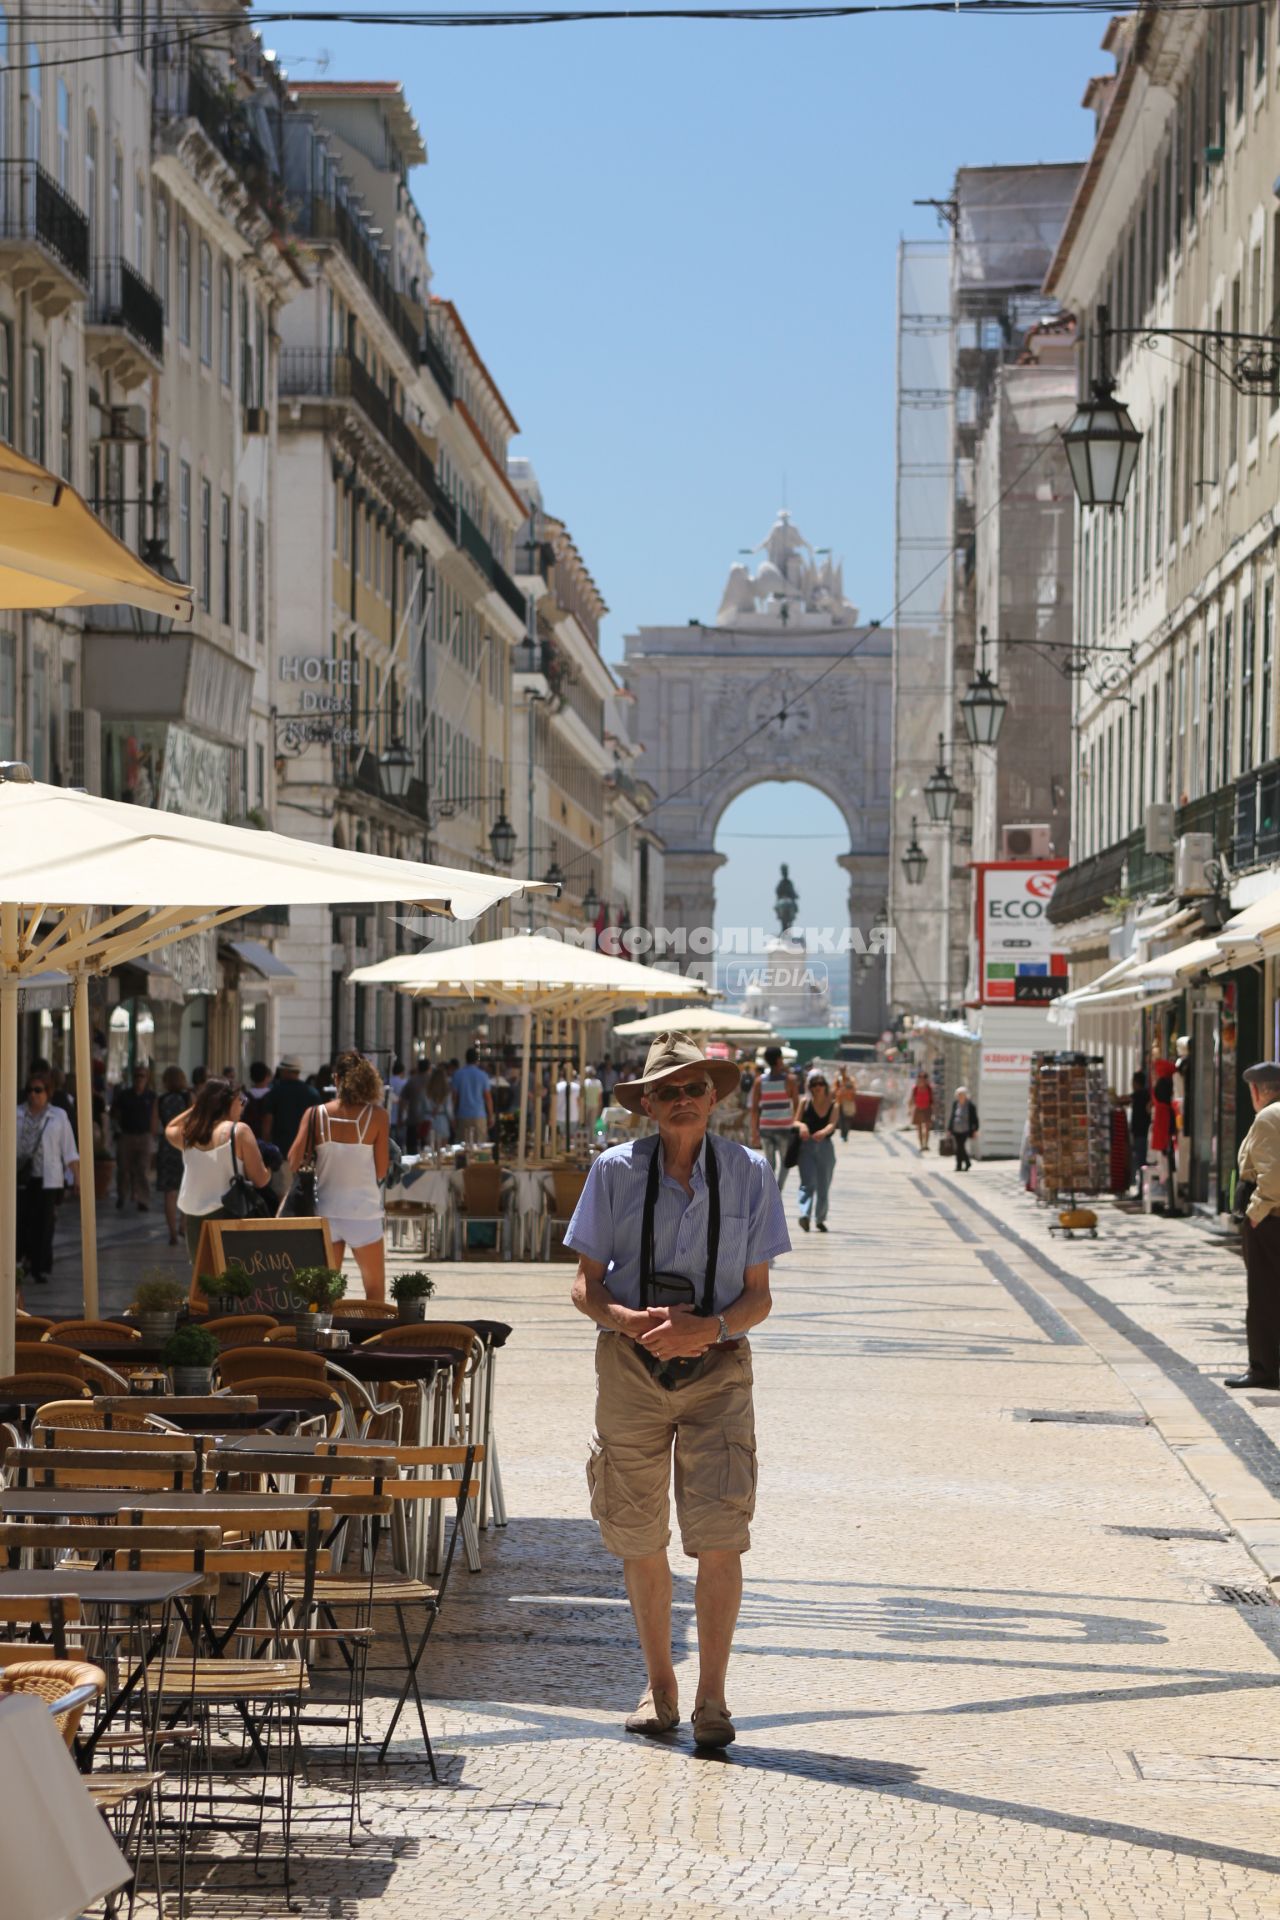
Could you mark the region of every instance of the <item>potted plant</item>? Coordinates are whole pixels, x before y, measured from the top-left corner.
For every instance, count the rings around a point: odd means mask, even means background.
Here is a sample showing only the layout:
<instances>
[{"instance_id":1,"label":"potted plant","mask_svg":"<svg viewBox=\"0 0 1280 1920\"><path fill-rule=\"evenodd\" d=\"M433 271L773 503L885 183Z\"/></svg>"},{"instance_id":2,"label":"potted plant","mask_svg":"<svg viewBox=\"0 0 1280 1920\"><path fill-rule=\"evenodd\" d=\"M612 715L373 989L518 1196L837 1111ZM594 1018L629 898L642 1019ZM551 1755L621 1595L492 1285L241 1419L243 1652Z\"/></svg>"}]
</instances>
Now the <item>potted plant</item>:
<instances>
[{"instance_id":1,"label":"potted plant","mask_svg":"<svg viewBox=\"0 0 1280 1920\"><path fill-rule=\"evenodd\" d=\"M186 1291L169 1278L163 1268L153 1268L136 1288L130 1311L134 1314L142 1338L153 1343L163 1343L175 1332L178 1313L186 1298Z\"/></svg>"},{"instance_id":2,"label":"potted plant","mask_svg":"<svg viewBox=\"0 0 1280 1920\"><path fill-rule=\"evenodd\" d=\"M426 1300L434 1294L435 1288L434 1282L428 1274L422 1271L411 1271L397 1276L392 1282L391 1291L398 1307L398 1316L401 1322L422 1322L425 1317Z\"/></svg>"},{"instance_id":3,"label":"potted plant","mask_svg":"<svg viewBox=\"0 0 1280 1920\"><path fill-rule=\"evenodd\" d=\"M317 1333L331 1329L333 1304L346 1293L346 1279L340 1270L317 1266L295 1270L290 1283L290 1292L307 1304L293 1315L298 1347L314 1347Z\"/></svg>"},{"instance_id":4,"label":"potted plant","mask_svg":"<svg viewBox=\"0 0 1280 1920\"><path fill-rule=\"evenodd\" d=\"M200 1275L197 1285L205 1295L211 1310L223 1314L237 1312L257 1287L257 1281L241 1263L232 1261L220 1275Z\"/></svg>"},{"instance_id":5,"label":"potted plant","mask_svg":"<svg viewBox=\"0 0 1280 1920\"><path fill-rule=\"evenodd\" d=\"M212 1390L212 1368L219 1355L218 1340L205 1328L189 1323L172 1334L162 1351L161 1362L171 1374L174 1392L181 1395L208 1395Z\"/></svg>"}]
</instances>

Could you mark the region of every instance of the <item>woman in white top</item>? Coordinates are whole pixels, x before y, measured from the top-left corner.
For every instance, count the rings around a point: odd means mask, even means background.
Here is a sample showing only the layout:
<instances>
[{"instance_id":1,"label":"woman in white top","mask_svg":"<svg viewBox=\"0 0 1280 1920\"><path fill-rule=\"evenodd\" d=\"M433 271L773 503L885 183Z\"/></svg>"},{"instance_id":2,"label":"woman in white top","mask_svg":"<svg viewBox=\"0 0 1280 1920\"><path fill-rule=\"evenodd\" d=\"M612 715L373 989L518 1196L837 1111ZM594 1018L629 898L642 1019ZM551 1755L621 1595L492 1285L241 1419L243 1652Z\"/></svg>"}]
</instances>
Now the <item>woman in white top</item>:
<instances>
[{"instance_id":1,"label":"woman in white top","mask_svg":"<svg viewBox=\"0 0 1280 1920\"><path fill-rule=\"evenodd\" d=\"M35 1282L47 1282L51 1272L57 1207L68 1182L79 1190L79 1155L73 1130L66 1111L51 1105L51 1080L46 1072L33 1071L28 1082L26 1104L17 1110L17 1251Z\"/></svg>"},{"instance_id":2,"label":"woman in white top","mask_svg":"<svg viewBox=\"0 0 1280 1920\"><path fill-rule=\"evenodd\" d=\"M270 1179L253 1132L241 1119L245 1096L225 1078L210 1077L198 1088L192 1106L172 1119L165 1128L165 1140L183 1154L183 1174L178 1196L190 1258L196 1260L201 1228L206 1219L228 1217L221 1201L237 1170L258 1188L267 1187Z\"/></svg>"},{"instance_id":3,"label":"woman in white top","mask_svg":"<svg viewBox=\"0 0 1280 1920\"><path fill-rule=\"evenodd\" d=\"M336 1097L305 1114L287 1158L295 1172L314 1151L317 1180L317 1212L327 1221L339 1265L349 1245L357 1260L367 1299L382 1303L386 1292L382 1187L388 1169L389 1117L383 1102L383 1087L377 1071L360 1053L350 1051L340 1054L333 1067Z\"/></svg>"}]
</instances>

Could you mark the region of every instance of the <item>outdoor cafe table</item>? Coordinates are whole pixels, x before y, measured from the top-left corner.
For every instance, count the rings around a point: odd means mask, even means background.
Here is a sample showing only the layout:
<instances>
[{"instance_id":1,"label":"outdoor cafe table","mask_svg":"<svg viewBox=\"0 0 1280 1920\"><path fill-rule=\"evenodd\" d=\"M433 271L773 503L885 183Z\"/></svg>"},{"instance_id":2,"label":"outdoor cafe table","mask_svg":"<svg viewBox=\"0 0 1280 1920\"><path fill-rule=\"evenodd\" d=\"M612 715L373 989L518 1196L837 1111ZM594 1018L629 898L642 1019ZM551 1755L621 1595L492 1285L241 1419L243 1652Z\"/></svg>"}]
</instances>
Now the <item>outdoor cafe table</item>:
<instances>
[{"instance_id":1,"label":"outdoor cafe table","mask_svg":"<svg viewBox=\"0 0 1280 1920\"><path fill-rule=\"evenodd\" d=\"M68 1565L46 1570L0 1569L0 1599L23 1600L56 1596L77 1598L82 1606L124 1610L136 1618L159 1607L167 1618L172 1603L203 1585L204 1576L195 1572L177 1573L160 1570L116 1571ZM145 1700L147 1691L146 1672L150 1657L163 1646L168 1627L163 1623L159 1634L152 1637L150 1649L140 1641L140 1658L127 1679L114 1693L94 1729L80 1744L85 1766L89 1766L98 1741L136 1688L141 1687ZM115 1631L104 1621L100 1623L103 1632ZM113 1497L118 1505L118 1491Z\"/></svg>"}]
</instances>

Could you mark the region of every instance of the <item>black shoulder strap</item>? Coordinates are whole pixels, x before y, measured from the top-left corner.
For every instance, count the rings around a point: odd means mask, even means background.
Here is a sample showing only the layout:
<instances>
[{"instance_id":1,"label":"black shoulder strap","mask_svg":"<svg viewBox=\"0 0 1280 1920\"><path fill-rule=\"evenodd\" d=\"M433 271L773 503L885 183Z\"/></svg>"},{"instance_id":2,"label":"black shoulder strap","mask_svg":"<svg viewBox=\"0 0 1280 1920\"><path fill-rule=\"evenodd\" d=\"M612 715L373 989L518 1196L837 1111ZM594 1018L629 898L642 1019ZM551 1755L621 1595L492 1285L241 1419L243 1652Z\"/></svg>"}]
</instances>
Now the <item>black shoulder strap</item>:
<instances>
[{"instance_id":1,"label":"black shoulder strap","mask_svg":"<svg viewBox=\"0 0 1280 1920\"><path fill-rule=\"evenodd\" d=\"M712 1136L706 1135L706 1176L708 1191L707 1261L702 1301L699 1311L705 1317L709 1317L713 1309L720 1232L721 1212L719 1172ZM654 1242L656 1205L659 1190L661 1142L656 1138L649 1165L642 1218L640 1256L640 1302L642 1309L649 1307L651 1286L655 1268Z\"/></svg>"},{"instance_id":2,"label":"black shoulder strap","mask_svg":"<svg viewBox=\"0 0 1280 1920\"><path fill-rule=\"evenodd\" d=\"M713 1311L714 1295L720 1233L720 1193L718 1161L712 1136L708 1134L705 1141L706 1151L706 1173L709 1201L707 1244L708 1254L701 1311L704 1317L709 1317Z\"/></svg>"}]
</instances>

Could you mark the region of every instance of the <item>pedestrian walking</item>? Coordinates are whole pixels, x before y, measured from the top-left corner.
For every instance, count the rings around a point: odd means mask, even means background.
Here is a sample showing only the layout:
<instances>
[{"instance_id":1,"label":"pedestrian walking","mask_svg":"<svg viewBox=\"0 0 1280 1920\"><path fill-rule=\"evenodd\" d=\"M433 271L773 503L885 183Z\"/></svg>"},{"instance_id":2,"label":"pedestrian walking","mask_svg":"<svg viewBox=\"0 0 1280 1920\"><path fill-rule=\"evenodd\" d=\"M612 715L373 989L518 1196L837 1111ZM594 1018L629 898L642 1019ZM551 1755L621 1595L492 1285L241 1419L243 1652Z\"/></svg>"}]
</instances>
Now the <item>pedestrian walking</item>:
<instances>
[{"instance_id":1,"label":"pedestrian walking","mask_svg":"<svg viewBox=\"0 0 1280 1920\"><path fill-rule=\"evenodd\" d=\"M304 1115L311 1106L319 1104L323 1096L310 1082L302 1079L302 1060L296 1054L284 1054L280 1058L270 1092L265 1096L261 1138L274 1142L286 1153L294 1140Z\"/></svg>"},{"instance_id":2,"label":"pedestrian walking","mask_svg":"<svg viewBox=\"0 0 1280 1920\"><path fill-rule=\"evenodd\" d=\"M921 1068L911 1092L912 1118L916 1131L920 1153L928 1153L932 1125L934 1098L932 1084L926 1070Z\"/></svg>"},{"instance_id":3,"label":"pedestrian walking","mask_svg":"<svg viewBox=\"0 0 1280 1920\"><path fill-rule=\"evenodd\" d=\"M455 1071L452 1078L452 1092L455 1120L463 1145L478 1145L486 1140L493 1125L494 1111L489 1075L479 1066L478 1049L471 1047L466 1050L465 1064Z\"/></svg>"},{"instance_id":4,"label":"pedestrian walking","mask_svg":"<svg viewBox=\"0 0 1280 1920\"><path fill-rule=\"evenodd\" d=\"M448 1078L443 1068L437 1064L426 1077L422 1103L419 1139L422 1146L439 1151L448 1146L453 1136L454 1110Z\"/></svg>"},{"instance_id":5,"label":"pedestrian walking","mask_svg":"<svg viewBox=\"0 0 1280 1920\"><path fill-rule=\"evenodd\" d=\"M954 1142L956 1171L969 1170L972 1164L969 1152L969 1141L976 1136L979 1130L978 1110L970 1098L967 1087L959 1086L956 1090L949 1116L948 1129Z\"/></svg>"},{"instance_id":6,"label":"pedestrian walking","mask_svg":"<svg viewBox=\"0 0 1280 1920\"><path fill-rule=\"evenodd\" d=\"M123 1210L131 1199L140 1211L148 1211L150 1196L149 1172L152 1149L158 1133L157 1097L152 1087L150 1069L140 1064L134 1068L129 1080L118 1087L111 1106L111 1120L116 1139L117 1165L117 1210Z\"/></svg>"},{"instance_id":7,"label":"pedestrian walking","mask_svg":"<svg viewBox=\"0 0 1280 1920\"><path fill-rule=\"evenodd\" d=\"M355 1254L368 1300L380 1303L386 1300L383 1187L389 1165L389 1126L381 1079L372 1064L356 1051L346 1051L334 1061L335 1096L305 1116L287 1157L295 1173L309 1156L315 1157L317 1213L328 1222L337 1264L341 1265L347 1246Z\"/></svg>"},{"instance_id":8,"label":"pedestrian walking","mask_svg":"<svg viewBox=\"0 0 1280 1920\"><path fill-rule=\"evenodd\" d=\"M794 1078L785 1070L781 1047L771 1046L764 1051L765 1071L756 1082L751 1095L751 1146L764 1153L780 1191L784 1185L788 1166L788 1153L795 1141L794 1120L796 1089Z\"/></svg>"},{"instance_id":9,"label":"pedestrian walking","mask_svg":"<svg viewBox=\"0 0 1280 1920\"><path fill-rule=\"evenodd\" d=\"M51 1275L57 1212L68 1182L79 1191L79 1156L74 1131L66 1112L51 1105L49 1076L33 1072L28 1078L25 1103L17 1112L16 1192L17 1200L16 1251L34 1282L46 1283Z\"/></svg>"},{"instance_id":10,"label":"pedestrian walking","mask_svg":"<svg viewBox=\"0 0 1280 1920\"><path fill-rule=\"evenodd\" d=\"M846 1141L850 1130L855 1127L857 1116L857 1090L855 1078L845 1067L838 1067L831 1091L837 1107L841 1142Z\"/></svg>"},{"instance_id":11,"label":"pedestrian walking","mask_svg":"<svg viewBox=\"0 0 1280 1920\"><path fill-rule=\"evenodd\" d=\"M1280 1061L1264 1061L1246 1069L1243 1076L1248 1085L1255 1117L1238 1153L1238 1178L1247 1185L1237 1194L1237 1208L1244 1207L1241 1231L1247 1286L1245 1325L1248 1361L1246 1372L1225 1378L1228 1388L1280 1388Z\"/></svg>"},{"instance_id":12,"label":"pedestrian walking","mask_svg":"<svg viewBox=\"0 0 1280 1920\"><path fill-rule=\"evenodd\" d=\"M270 1177L252 1130L243 1120L244 1094L222 1076L207 1076L195 1093L190 1105L167 1123L164 1138L182 1157L182 1178L177 1198L190 1257L194 1265L198 1252L201 1229L206 1220L229 1217L222 1201L238 1172L257 1188L267 1187Z\"/></svg>"},{"instance_id":13,"label":"pedestrian walking","mask_svg":"<svg viewBox=\"0 0 1280 1920\"><path fill-rule=\"evenodd\" d=\"M835 1167L834 1134L839 1120L839 1110L823 1070L814 1069L808 1075L805 1099L797 1101L795 1113L799 1137L799 1223L803 1231L809 1232L811 1218L818 1232L826 1233L830 1189Z\"/></svg>"},{"instance_id":14,"label":"pedestrian walking","mask_svg":"<svg viewBox=\"0 0 1280 1920\"><path fill-rule=\"evenodd\" d=\"M658 1132L607 1150L594 1162L564 1240L579 1258L571 1299L596 1326L596 1431L588 1467L591 1505L605 1548L620 1559L647 1673L647 1688L626 1730L653 1735L670 1732L680 1719L671 1643L670 1482L674 1447L676 1509L684 1551L698 1562L695 1598L700 1667L691 1723L697 1746L726 1747L736 1736L726 1699L727 1668L742 1590L741 1556L748 1548L757 1487L751 1355L744 1336L770 1313L769 1262L791 1249L780 1195L761 1155L707 1129L712 1108L738 1086L733 1063L706 1059L691 1036L673 1032L655 1038L641 1076L615 1085L614 1099L628 1111L649 1116Z\"/></svg>"},{"instance_id":15,"label":"pedestrian walking","mask_svg":"<svg viewBox=\"0 0 1280 1920\"><path fill-rule=\"evenodd\" d=\"M1145 1071L1139 1069L1133 1073L1129 1101L1129 1132L1131 1152L1132 1185L1142 1192L1150 1131L1151 1104Z\"/></svg>"},{"instance_id":16,"label":"pedestrian walking","mask_svg":"<svg viewBox=\"0 0 1280 1920\"><path fill-rule=\"evenodd\" d=\"M272 1076L270 1066L264 1061L259 1060L251 1063L248 1074L248 1083L245 1089L244 1119L260 1142L267 1137L264 1131L268 1109L267 1103L272 1089Z\"/></svg>"},{"instance_id":17,"label":"pedestrian walking","mask_svg":"<svg viewBox=\"0 0 1280 1920\"><path fill-rule=\"evenodd\" d=\"M588 1138L593 1137L603 1108L603 1089L602 1084L593 1066L589 1063L583 1070L581 1089L583 1125Z\"/></svg>"},{"instance_id":18,"label":"pedestrian walking","mask_svg":"<svg viewBox=\"0 0 1280 1920\"><path fill-rule=\"evenodd\" d=\"M162 1088L157 1105L158 1117L161 1132L157 1142L155 1175L157 1192L162 1195L168 1230L169 1246L178 1245L178 1198L183 1179L184 1165L182 1152L169 1141L168 1128L171 1122L190 1107L192 1098L183 1069L177 1064L166 1067L162 1076Z\"/></svg>"}]
</instances>

